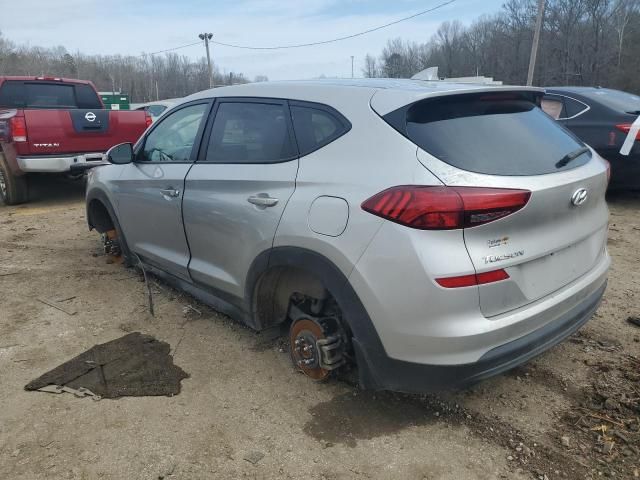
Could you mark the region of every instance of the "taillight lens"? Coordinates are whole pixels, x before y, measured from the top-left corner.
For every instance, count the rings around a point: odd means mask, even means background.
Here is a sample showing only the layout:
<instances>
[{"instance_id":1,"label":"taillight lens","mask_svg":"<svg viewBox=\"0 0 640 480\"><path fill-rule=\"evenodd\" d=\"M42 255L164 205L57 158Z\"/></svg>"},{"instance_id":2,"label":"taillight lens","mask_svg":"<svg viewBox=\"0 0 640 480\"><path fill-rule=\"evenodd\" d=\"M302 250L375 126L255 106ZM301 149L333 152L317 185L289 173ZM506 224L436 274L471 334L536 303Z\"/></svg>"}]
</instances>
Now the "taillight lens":
<instances>
[{"instance_id":1,"label":"taillight lens","mask_svg":"<svg viewBox=\"0 0 640 480\"><path fill-rule=\"evenodd\" d=\"M504 269L462 276L438 278L436 281L439 285L445 288L457 288L481 285L505 280L510 278L508 274Z\"/></svg>"},{"instance_id":2,"label":"taillight lens","mask_svg":"<svg viewBox=\"0 0 640 480\"><path fill-rule=\"evenodd\" d=\"M532 192L525 190L471 187L416 186L395 186L376 194L361 204L363 210L391 221L413 228L427 230L447 230L473 227L491 222L507 216L523 208L529 200Z\"/></svg>"},{"instance_id":3,"label":"taillight lens","mask_svg":"<svg viewBox=\"0 0 640 480\"><path fill-rule=\"evenodd\" d=\"M9 121L10 136L13 142L27 142L27 133L26 122L24 117L19 117L15 116L10 118Z\"/></svg>"},{"instance_id":4,"label":"taillight lens","mask_svg":"<svg viewBox=\"0 0 640 480\"><path fill-rule=\"evenodd\" d=\"M153 122L152 116L147 112L145 110L145 117L146 127L148 128Z\"/></svg>"},{"instance_id":5,"label":"taillight lens","mask_svg":"<svg viewBox=\"0 0 640 480\"><path fill-rule=\"evenodd\" d=\"M627 134L628 134L631 129L632 125L633 124L619 124L615 126L617 129ZM640 130L636 135L636 140L640 140Z\"/></svg>"}]
</instances>

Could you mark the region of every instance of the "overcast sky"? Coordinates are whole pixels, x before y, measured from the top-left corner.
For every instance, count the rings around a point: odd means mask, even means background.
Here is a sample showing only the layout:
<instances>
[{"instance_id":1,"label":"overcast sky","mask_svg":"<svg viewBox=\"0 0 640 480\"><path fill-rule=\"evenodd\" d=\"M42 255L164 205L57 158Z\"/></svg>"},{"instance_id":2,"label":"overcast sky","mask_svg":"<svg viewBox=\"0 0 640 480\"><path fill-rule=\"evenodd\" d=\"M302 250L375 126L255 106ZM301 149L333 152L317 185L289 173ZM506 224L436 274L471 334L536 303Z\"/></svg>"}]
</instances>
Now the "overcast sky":
<instances>
[{"instance_id":1,"label":"overcast sky","mask_svg":"<svg viewBox=\"0 0 640 480\"><path fill-rule=\"evenodd\" d=\"M16 42L48 47L62 45L71 53L78 51L89 54L138 54L166 49L196 41L199 32L211 32L220 42L265 46L313 42L348 35L399 19L436 5L443 0L146 0L22 0L11 3L11 8L2 8L0 30L4 36ZM274 51L248 51L213 45L213 62L225 71L242 72L250 78L263 73L273 80L313 78L321 75L347 77L351 75L351 55L355 56L355 74L360 77L364 56L368 53L378 55L388 39L398 37L408 40L423 42L428 40L442 21L458 19L467 24L482 14L498 12L503 0L457 0L440 10L362 37L332 44L298 49ZM204 46L196 45L176 51L193 58L204 55Z\"/></svg>"}]
</instances>

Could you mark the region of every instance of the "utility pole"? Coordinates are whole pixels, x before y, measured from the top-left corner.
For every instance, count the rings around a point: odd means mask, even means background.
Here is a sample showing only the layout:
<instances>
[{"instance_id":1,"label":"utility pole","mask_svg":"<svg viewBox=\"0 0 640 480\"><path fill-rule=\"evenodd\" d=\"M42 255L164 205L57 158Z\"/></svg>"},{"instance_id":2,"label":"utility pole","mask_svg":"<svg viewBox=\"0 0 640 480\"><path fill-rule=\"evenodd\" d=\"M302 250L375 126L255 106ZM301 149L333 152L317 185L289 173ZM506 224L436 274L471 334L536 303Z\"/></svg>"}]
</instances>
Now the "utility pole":
<instances>
[{"instance_id":1,"label":"utility pole","mask_svg":"<svg viewBox=\"0 0 640 480\"><path fill-rule=\"evenodd\" d=\"M545 8L545 0L538 0L538 9L533 40L532 45L528 70L527 81L527 87L532 85L536 61L537 54Z\"/></svg>"},{"instance_id":2,"label":"utility pole","mask_svg":"<svg viewBox=\"0 0 640 480\"><path fill-rule=\"evenodd\" d=\"M351 77L353 80L354 76L354 57L352 54L351 59Z\"/></svg>"},{"instance_id":3,"label":"utility pole","mask_svg":"<svg viewBox=\"0 0 640 480\"><path fill-rule=\"evenodd\" d=\"M206 53L209 73L209 87L212 88L214 87L214 83L212 66L210 57L209 40L211 40L213 36L213 33L199 33L199 38L205 42Z\"/></svg>"}]
</instances>

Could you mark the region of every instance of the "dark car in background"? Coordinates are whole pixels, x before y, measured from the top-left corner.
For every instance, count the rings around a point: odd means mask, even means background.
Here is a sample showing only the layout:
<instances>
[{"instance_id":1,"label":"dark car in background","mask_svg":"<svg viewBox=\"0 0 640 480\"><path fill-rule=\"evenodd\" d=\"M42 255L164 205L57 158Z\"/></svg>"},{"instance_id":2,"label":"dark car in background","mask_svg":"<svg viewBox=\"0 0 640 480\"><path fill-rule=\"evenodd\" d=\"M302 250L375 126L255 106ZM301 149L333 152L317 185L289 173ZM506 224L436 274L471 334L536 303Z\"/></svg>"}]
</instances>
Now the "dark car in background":
<instances>
[{"instance_id":1,"label":"dark car in background","mask_svg":"<svg viewBox=\"0 0 640 480\"><path fill-rule=\"evenodd\" d=\"M542 101L543 110L565 126L583 141L596 150L600 155L611 163L611 189L640 188L640 137L639 133L628 157L619 152L633 124L640 114L640 96L617 90L595 87L548 87Z\"/></svg>"}]
</instances>

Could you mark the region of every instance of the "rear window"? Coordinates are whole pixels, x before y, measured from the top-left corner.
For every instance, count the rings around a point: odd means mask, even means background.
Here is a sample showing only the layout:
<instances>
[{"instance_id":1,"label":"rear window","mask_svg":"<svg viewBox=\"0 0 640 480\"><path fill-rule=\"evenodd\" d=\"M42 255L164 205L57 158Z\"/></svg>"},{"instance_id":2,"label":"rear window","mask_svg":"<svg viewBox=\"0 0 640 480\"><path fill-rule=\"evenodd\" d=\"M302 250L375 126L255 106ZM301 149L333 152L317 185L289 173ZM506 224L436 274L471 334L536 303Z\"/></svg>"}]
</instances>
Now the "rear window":
<instances>
[{"instance_id":1,"label":"rear window","mask_svg":"<svg viewBox=\"0 0 640 480\"><path fill-rule=\"evenodd\" d=\"M70 84L14 81L5 81L0 88L0 106L18 108L68 108L101 109L102 105L95 91L89 85L81 84L74 85Z\"/></svg>"},{"instance_id":2,"label":"rear window","mask_svg":"<svg viewBox=\"0 0 640 480\"><path fill-rule=\"evenodd\" d=\"M535 94L482 93L450 96L425 100L402 108L384 117L388 122L422 149L439 159L451 165L464 170L491 175L520 176L547 174L577 167L588 162L591 155L588 151L567 162L567 157L585 146L566 129L553 120L538 107Z\"/></svg>"},{"instance_id":3,"label":"rear window","mask_svg":"<svg viewBox=\"0 0 640 480\"><path fill-rule=\"evenodd\" d=\"M598 89L586 92L581 92L585 97L590 98L618 112L622 112L640 114L640 97L626 92L616 90L604 89Z\"/></svg>"}]
</instances>

